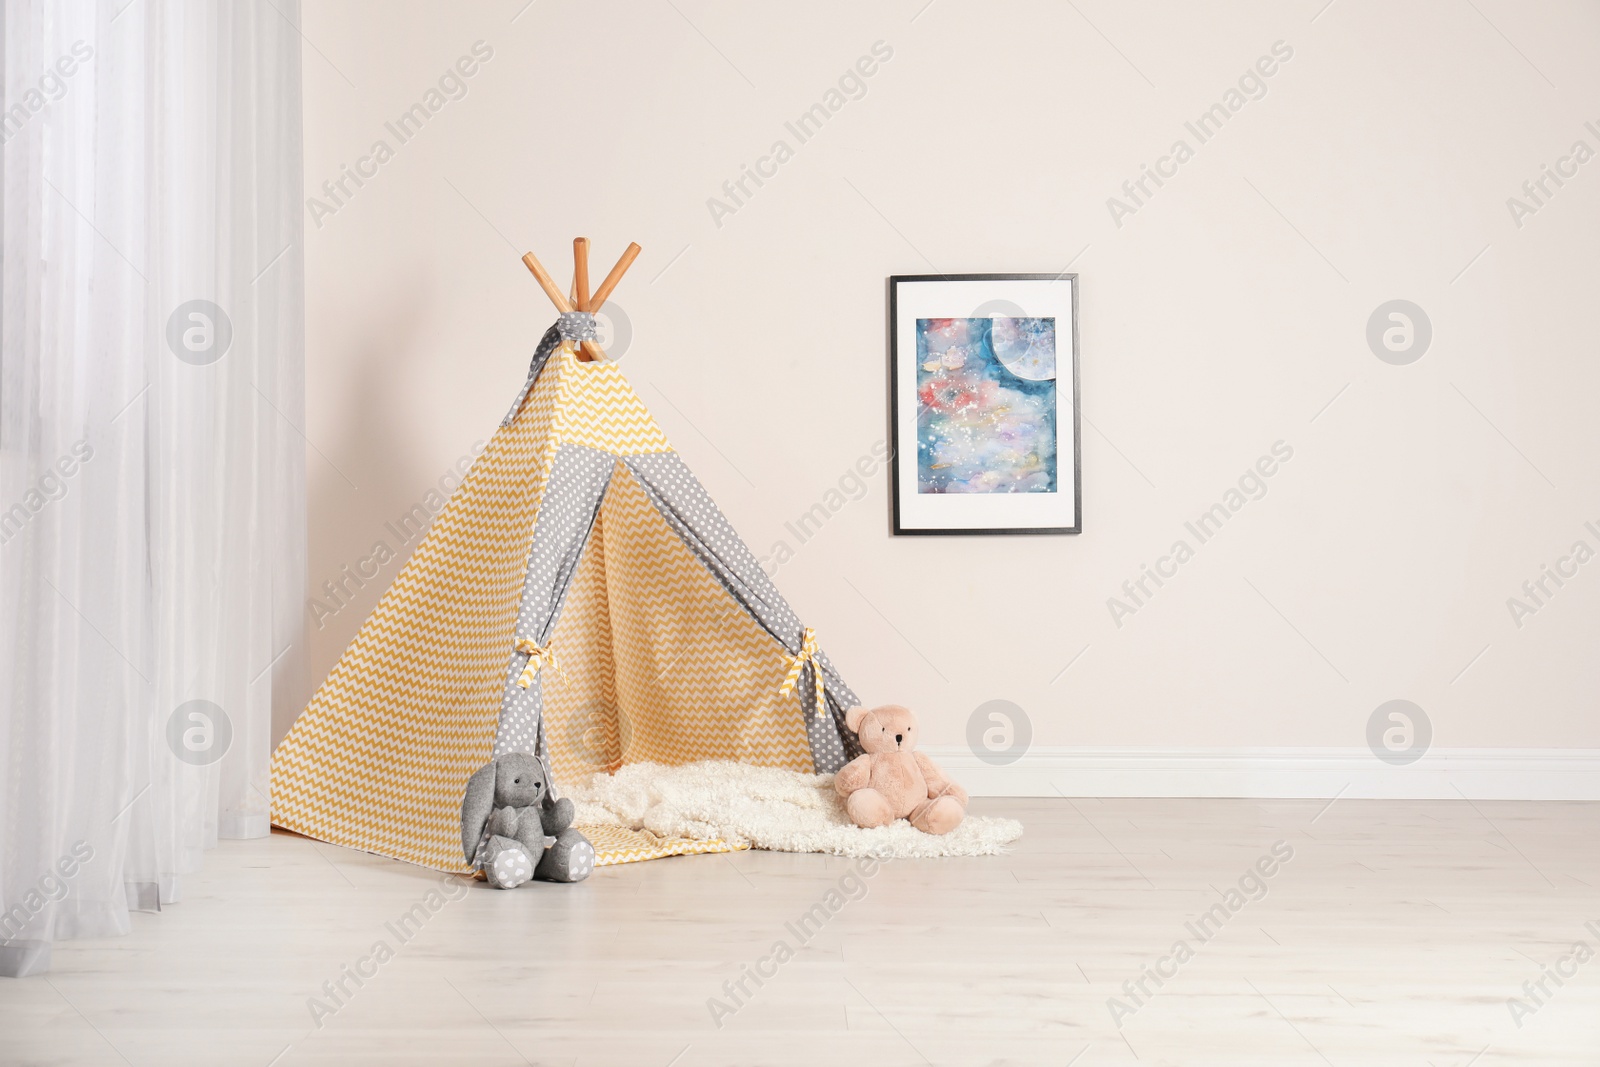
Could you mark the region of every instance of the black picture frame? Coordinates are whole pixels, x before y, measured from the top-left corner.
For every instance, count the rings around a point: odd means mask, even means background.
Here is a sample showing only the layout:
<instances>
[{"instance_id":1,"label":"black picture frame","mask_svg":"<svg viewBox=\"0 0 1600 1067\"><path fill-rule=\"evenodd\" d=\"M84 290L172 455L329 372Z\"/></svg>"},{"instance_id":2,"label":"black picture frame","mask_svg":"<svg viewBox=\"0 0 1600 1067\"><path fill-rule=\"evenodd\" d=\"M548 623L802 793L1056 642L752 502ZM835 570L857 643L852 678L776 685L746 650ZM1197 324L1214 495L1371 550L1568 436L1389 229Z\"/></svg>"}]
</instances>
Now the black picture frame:
<instances>
[{"instance_id":1,"label":"black picture frame","mask_svg":"<svg viewBox=\"0 0 1600 1067\"><path fill-rule=\"evenodd\" d=\"M991 536L1074 535L1082 532L1081 421L1079 367L1079 275L1075 273L976 273L972 274L895 275L888 277L888 363L889 375L888 408L890 437L891 529L894 536L938 536L961 535ZM1069 281L1071 296L1071 340L1073 515L1074 525L1066 527L924 528L903 525L900 491L899 333L900 285L939 282L1008 282L1012 281ZM915 464L916 456L906 459Z\"/></svg>"}]
</instances>

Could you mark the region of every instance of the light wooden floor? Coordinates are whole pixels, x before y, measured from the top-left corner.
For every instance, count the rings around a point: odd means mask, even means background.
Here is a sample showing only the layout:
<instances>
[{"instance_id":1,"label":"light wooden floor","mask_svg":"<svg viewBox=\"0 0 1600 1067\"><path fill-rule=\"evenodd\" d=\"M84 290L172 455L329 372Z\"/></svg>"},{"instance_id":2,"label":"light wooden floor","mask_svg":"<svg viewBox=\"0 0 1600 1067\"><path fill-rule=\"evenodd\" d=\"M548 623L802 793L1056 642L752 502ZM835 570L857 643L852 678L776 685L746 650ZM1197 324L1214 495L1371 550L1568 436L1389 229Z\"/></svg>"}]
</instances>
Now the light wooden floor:
<instances>
[{"instance_id":1,"label":"light wooden floor","mask_svg":"<svg viewBox=\"0 0 1600 1067\"><path fill-rule=\"evenodd\" d=\"M59 945L49 977L0 982L0 1062L40 1064L561 1064L694 1065L1267 1064L1400 1065L1600 1064L1600 959L1560 964L1571 973L1519 1026L1506 1002L1583 942L1600 951L1600 805L1561 803L1320 801L975 800L975 810L1020 817L1029 829L1008 857L888 863L790 960L717 1029L706 1004L731 978L794 934L785 927L837 886L848 860L767 853L691 857L604 869L577 888L539 884L506 894L479 885L444 905L403 945L388 927L438 884L421 869L283 835L223 845L187 884L187 900L159 915L139 915L127 939ZM1206 942L1185 927L1282 840L1294 856ZM382 940L399 948L336 1012L314 1028L308 999ZM1107 1002L1158 960L1183 938L1195 954L1116 1026Z\"/></svg>"}]
</instances>

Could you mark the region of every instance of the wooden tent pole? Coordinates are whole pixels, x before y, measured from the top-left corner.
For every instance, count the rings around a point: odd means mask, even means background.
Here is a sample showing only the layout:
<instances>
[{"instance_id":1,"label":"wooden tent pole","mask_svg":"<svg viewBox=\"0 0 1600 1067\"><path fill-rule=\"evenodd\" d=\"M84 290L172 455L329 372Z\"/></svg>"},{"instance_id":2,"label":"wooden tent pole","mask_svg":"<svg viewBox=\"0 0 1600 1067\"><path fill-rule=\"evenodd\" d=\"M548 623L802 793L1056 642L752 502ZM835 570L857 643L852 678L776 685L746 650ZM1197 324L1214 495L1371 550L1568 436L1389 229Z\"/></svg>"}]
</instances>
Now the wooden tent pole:
<instances>
[{"instance_id":1,"label":"wooden tent pole","mask_svg":"<svg viewBox=\"0 0 1600 1067\"><path fill-rule=\"evenodd\" d=\"M574 308L536 257L531 251L522 256L524 263L560 312L564 314L572 312ZM603 361L605 357L603 350L592 341L584 341L580 343L581 349L580 359L587 361Z\"/></svg>"},{"instance_id":2,"label":"wooden tent pole","mask_svg":"<svg viewBox=\"0 0 1600 1067\"><path fill-rule=\"evenodd\" d=\"M522 256L522 260L550 299L561 313L569 313L574 309L553 279L531 251Z\"/></svg>"},{"instance_id":3,"label":"wooden tent pole","mask_svg":"<svg viewBox=\"0 0 1600 1067\"><path fill-rule=\"evenodd\" d=\"M620 282L623 276L641 252L641 247L636 243L630 243L625 251L590 300L588 310L592 312L598 311Z\"/></svg>"},{"instance_id":4,"label":"wooden tent pole","mask_svg":"<svg viewBox=\"0 0 1600 1067\"><path fill-rule=\"evenodd\" d=\"M588 261L589 243L588 238L580 237L574 239L573 245L574 249L575 272L574 281L576 292L576 309L582 311L589 311L589 298L590 300Z\"/></svg>"}]
</instances>

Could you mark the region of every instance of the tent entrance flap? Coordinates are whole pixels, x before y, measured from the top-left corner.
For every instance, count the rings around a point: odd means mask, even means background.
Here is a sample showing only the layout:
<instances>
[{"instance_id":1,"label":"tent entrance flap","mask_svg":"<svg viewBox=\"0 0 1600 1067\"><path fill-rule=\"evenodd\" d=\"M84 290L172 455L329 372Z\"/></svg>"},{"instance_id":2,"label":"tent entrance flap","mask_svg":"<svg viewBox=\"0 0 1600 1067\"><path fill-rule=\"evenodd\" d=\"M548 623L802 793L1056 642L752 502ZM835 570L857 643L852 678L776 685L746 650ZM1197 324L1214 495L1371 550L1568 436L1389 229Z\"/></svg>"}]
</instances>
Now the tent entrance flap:
<instances>
[{"instance_id":1,"label":"tent entrance flap","mask_svg":"<svg viewBox=\"0 0 1600 1067\"><path fill-rule=\"evenodd\" d=\"M799 694L779 691L792 658L715 578L664 519L633 476L619 464L550 643L560 657L566 679L545 677L542 692L552 771L560 781L638 761L678 764L704 759L727 759L812 772L814 764Z\"/></svg>"}]
</instances>

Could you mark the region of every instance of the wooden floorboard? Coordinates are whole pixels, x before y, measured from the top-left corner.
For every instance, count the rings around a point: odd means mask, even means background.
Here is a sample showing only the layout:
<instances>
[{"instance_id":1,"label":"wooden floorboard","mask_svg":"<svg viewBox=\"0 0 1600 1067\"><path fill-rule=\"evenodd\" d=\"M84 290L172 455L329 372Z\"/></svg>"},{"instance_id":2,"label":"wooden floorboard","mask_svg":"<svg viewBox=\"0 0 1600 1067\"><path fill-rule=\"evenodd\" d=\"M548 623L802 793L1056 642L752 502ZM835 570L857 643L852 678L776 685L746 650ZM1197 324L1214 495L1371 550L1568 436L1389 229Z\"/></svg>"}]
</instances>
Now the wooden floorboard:
<instances>
[{"instance_id":1,"label":"wooden floorboard","mask_svg":"<svg viewBox=\"0 0 1600 1067\"><path fill-rule=\"evenodd\" d=\"M1005 857L887 862L864 876L849 859L755 852L677 858L603 869L582 886L534 885L510 893L454 883L422 869L287 835L221 845L183 886L185 900L158 915L136 914L128 938L58 944L48 977L0 982L0 1063L296 1066L319 1064L804 1065L1178 1064L1487 1067L1502 1064L1600 1064L1600 962L1585 956L1600 949L1600 803L1509 802L976 799L974 810L1022 819L1027 834ZM383 943L391 953L358 983L344 975Z\"/></svg>"}]
</instances>

